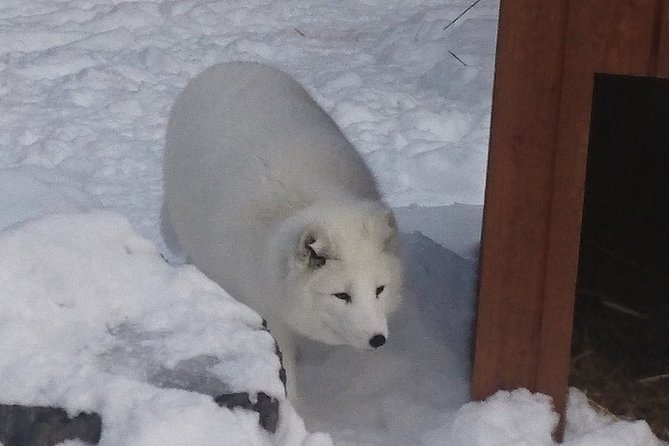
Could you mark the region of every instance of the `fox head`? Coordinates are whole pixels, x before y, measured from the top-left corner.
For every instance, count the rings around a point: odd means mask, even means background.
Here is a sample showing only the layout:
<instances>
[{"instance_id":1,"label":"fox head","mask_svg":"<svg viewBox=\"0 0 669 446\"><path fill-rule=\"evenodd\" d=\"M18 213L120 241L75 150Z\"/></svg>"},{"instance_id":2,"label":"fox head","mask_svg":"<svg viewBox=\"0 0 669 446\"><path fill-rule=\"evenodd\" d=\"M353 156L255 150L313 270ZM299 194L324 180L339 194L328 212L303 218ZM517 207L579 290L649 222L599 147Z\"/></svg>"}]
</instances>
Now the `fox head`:
<instances>
[{"instance_id":1,"label":"fox head","mask_svg":"<svg viewBox=\"0 0 669 446\"><path fill-rule=\"evenodd\" d=\"M388 337L388 316L397 307L400 300L401 276L398 235L393 213L375 201L348 207L330 207L312 210L304 214L287 240L284 270L284 279L286 304L283 318L285 323L304 336L329 344L347 344L359 349L372 350L384 344Z\"/></svg>"}]
</instances>

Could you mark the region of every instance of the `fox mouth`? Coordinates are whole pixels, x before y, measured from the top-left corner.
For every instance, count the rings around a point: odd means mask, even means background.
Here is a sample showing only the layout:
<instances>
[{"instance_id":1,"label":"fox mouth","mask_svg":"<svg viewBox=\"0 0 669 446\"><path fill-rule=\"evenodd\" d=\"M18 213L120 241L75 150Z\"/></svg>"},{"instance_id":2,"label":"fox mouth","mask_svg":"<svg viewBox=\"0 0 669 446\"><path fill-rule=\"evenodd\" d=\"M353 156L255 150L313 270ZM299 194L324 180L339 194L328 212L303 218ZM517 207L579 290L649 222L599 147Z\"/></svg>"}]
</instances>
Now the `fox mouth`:
<instances>
[{"instance_id":1,"label":"fox mouth","mask_svg":"<svg viewBox=\"0 0 669 446\"><path fill-rule=\"evenodd\" d=\"M360 347L361 343L359 342L358 338L354 338L342 335L334 326L327 322L324 322L325 327L328 329L333 338L335 338L335 342L340 345L346 345L351 346L357 349L361 349L366 350L366 347Z\"/></svg>"},{"instance_id":2,"label":"fox mouth","mask_svg":"<svg viewBox=\"0 0 669 446\"><path fill-rule=\"evenodd\" d=\"M347 341L347 338L342 335L332 326L326 322L325 325L333 337L336 338L336 341L343 345L348 345L351 343Z\"/></svg>"},{"instance_id":3,"label":"fox mouth","mask_svg":"<svg viewBox=\"0 0 669 446\"><path fill-rule=\"evenodd\" d=\"M336 329L332 325L325 323L326 327L336 340L339 345L347 345L352 347L358 350L365 351L372 351L377 350L367 343L365 338L359 338L357 337L353 338L344 336Z\"/></svg>"}]
</instances>

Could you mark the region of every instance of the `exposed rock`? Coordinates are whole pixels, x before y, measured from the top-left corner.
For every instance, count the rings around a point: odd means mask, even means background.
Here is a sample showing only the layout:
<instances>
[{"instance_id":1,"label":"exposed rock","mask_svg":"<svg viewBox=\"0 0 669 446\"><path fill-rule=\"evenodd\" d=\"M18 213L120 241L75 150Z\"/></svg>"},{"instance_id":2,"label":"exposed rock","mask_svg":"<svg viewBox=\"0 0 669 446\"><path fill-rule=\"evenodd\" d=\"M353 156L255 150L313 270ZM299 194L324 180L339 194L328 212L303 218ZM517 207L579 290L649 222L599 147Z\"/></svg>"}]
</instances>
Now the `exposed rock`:
<instances>
[{"instance_id":1,"label":"exposed rock","mask_svg":"<svg viewBox=\"0 0 669 446\"><path fill-rule=\"evenodd\" d=\"M81 413L71 419L64 410L59 408L12 405L0 405L0 442L5 446L51 446L69 439L78 439L90 443L97 444L100 438L102 422L98 414Z\"/></svg>"},{"instance_id":2,"label":"exposed rock","mask_svg":"<svg viewBox=\"0 0 669 446\"><path fill-rule=\"evenodd\" d=\"M258 412L260 416L260 423L263 428L270 432L275 433L276 431L279 419L279 401L261 392L257 395L256 402L252 403L249 397L248 393L227 394L216 397L215 400L220 406L230 408L241 408Z\"/></svg>"}]
</instances>

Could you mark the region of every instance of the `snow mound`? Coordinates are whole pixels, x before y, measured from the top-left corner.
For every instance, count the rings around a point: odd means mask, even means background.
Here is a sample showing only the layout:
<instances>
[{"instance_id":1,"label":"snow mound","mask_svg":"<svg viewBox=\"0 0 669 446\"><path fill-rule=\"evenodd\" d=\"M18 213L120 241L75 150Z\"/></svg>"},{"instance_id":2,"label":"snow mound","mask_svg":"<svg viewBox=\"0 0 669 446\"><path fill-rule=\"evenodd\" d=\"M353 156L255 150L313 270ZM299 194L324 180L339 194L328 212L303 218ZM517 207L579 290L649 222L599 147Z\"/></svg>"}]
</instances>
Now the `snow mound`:
<instances>
[{"instance_id":1,"label":"snow mound","mask_svg":"<svg viewBox=\"0 0 669 446\"><path fill-rule=\"evenodd\" d=\"M550 436L558 422L558 415L553 411L550 398L541 394L534 394L525 389L518 389L513 391L499 391L483 402L471 402L461 407L442 428L429 433L424 437L425 445L446 446L559 446ZM565 436L562 446L661 446L666 444L655 437L645 421L632 422L617 420L610 416L596 412L588 402L587 397L577 389L572 388L569 395Z\"/></svg>"},{"instance_id":2,"label":"snow mound","mask_svg":"<svg viewBox=\"0 0 669 446\"><path fill-rule=\"evenodd\" d=\"M570 389L567 410L567 420L564 445L569 446L666 446L667 443L660 441L652 432L647 422L641 420L637 421L629 421L619 420L609 415L600 413L594 410L590 404L585 394L577 389Z\"/></svg>"},{"instance_id":3,"label":"snow mound","mask_svg":"<svg viewBox=\"0 0 669 446\"><path fill-rule=\"evenodd\" d=\"M553 446L551 433L558 421L558 416L551 409L550 399L544 395L531 393L523 388L512 392L499 392L489 398L484 402L472 402L465 405L458 410L454 418L448 437L452 439L452 445L485 446L501 445L510 446Z\"/></svg>"},{"instance_id":4,"label":"snow mound","mask_svg":"<svg viewBox=\"0 0 669 446\"><path fill-rule=\"evenodd\" d=\"M136 234L125 218L107 211L53 215L14 226L0 233L0 377L0 403L62 407L72 416L82 411L99 413L104 423L100 445L274 445L330 445L329 436L308 434L285 398L273 337L262 328L262 319L256 313L239 303L193 267L173 268L162 259L152 243ZM259 426L257 412L220 408L211 396L234 392L265 393L282 402L278 433L271 435Z\"/></svg>"}]
</instances>

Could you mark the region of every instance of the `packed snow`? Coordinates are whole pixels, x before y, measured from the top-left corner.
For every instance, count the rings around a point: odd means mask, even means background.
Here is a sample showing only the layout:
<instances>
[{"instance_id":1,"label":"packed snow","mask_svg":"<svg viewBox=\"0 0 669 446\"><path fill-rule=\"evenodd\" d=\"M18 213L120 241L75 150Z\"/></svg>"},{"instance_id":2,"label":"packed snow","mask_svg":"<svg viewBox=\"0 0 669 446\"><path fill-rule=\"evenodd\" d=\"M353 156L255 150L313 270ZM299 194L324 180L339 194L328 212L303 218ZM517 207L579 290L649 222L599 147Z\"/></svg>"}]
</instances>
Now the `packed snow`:
<instances>
[{"instance_id":1,"label":"packed snow","mask_svg":"<svg viewBox=\"0 0 669 446\"><path fill-rule=\"evenodd\" d=\"M4 0L0 5L0 223L0 333L0 403L57 404L72 412L97 409L105 418L101 445L168 444L423 446L551 445L556 417L547 398L521 390L498 393L485 402L468 402L471 332L476 284L476 263L484 189L498 0L304 0L285 2L274 0ZM162 385L152 370L172 370L182 359L227 356L237 335L254 337L234 370L208 369L237 389L263 388L281 399L274 356L263 357L272 342L264 331L247 330L261 318L232 300L227 294L168 250L160 234L162 146L167 117L176 95L194 75L214 63L232 60L255 60L274 65L295 76L333 117L371 166L388 201L397 210L406 262L406 301L392 322L389 344L372 354L305 343L299 382L303 396L295 412L289 402L282 403L282 426L274 436L258 427L257 414L218 407L208 395ZM595 412L579 391L571 390L565 443L570 446L659 446L644 422L621 422ZM150 335L160 329L160 340Z\"/></svg>"}]
</instances>

